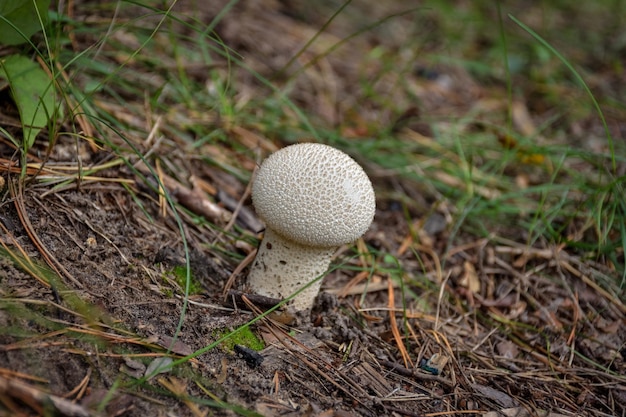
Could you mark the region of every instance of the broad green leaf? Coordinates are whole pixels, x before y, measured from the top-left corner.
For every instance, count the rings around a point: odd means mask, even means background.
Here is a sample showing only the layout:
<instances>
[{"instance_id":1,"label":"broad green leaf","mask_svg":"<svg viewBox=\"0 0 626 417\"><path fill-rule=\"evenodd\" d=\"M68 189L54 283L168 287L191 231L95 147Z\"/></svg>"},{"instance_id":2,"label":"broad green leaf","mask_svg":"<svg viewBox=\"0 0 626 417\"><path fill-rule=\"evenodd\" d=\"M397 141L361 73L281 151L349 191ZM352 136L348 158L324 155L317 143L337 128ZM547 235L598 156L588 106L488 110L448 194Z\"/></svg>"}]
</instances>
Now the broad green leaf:
<instances>
[{"instance_id":1,"label":"broad green leaf","mask_svg":"<svg viewBox=\"0 0 626 417\"><path fill-rule=\"evenodd\" d=\"M9 45L17 45L25 42L35 33L42 30L42 23L46 25L48 18L48 14L47 10L50 4L50 0L0 0L0 44ZM41 17L42 21L38 20L38 12Z\"/></svg>"},{"instance_id":2,"label":"broad green leaf","mask_svg":"<svg viewBox=\"0 0 626 417\"><path fill-rule=\"evenodd\" d=\"M28 150L34 142L35 138L41 129L47 125L49 118L55 114L55 97L50 78L40 66L26 57L19 55L12 55L0 60L0 77L6 79L9 83L13 99L17 106L23 127L24 150Z\"/></svg>"}]
</instances>

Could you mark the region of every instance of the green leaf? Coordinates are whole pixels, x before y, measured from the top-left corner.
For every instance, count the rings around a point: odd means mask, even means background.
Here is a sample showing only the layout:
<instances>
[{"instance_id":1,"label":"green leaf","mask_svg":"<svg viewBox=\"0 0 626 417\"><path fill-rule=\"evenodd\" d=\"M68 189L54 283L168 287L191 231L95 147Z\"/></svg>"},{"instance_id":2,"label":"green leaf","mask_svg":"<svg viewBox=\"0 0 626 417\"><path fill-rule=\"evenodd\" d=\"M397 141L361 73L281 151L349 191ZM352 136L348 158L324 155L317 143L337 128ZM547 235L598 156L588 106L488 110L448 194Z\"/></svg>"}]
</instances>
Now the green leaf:
<instances>
[{"instance_id":1,"label":"green leaf","mask_svg":"<svg viewBox=\"0 0 626 417\"><path fill-rule=\"evenodd\" d=\"M23 128L23 144L25 152L31 147L39 131L47 125L48 121L55 113L55 97L50 78L40 66L26 57L19 55L12 55L0 60L0 76L8 81L11 89L11 93L19 112Z\"/></svg>"},{"instance_id":2,"label":"green leaf","mask_svg":"<svg viewBox=\"0 0 626 417\"><path fill-rule=\"evenodd\" d=\"M43 25L47 23L48 19L48 15L47 10L50 4L50 0L2 0L0 3L0 44L9 45L17 45L25 42L35 33L42 30ZM41 15L41 20L37 17Z\"/></svg>"}]
</instances>

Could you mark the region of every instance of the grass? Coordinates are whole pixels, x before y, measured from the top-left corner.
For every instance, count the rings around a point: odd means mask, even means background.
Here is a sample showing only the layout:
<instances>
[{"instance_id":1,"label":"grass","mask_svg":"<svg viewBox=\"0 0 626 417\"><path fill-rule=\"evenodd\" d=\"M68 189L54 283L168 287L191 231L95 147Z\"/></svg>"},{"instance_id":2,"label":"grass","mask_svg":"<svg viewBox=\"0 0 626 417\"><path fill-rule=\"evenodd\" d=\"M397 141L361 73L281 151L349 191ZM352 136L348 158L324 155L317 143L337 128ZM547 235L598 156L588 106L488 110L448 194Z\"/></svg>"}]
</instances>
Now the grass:
<instances>
[{"instance_id":1,"label":"grass","mask_svg":"<svg viewBox=\"0 0 626 417\"><path fill-rule=\"evenodd\" d=\"M398 310L403 317L389 316L394 341L407 365L413 348L438 346L460 366L485 366L482 331L512 340L522 351L555 372L549 378L575 387L569 392L555 390L561 409L568 409L568 395L580 394L581 379L564 356L554 358L551 344L563 342L552 333L580 332L579 320L591 323L609 309L622 307L625 297L626 204L624 200L624 145L612 131L624 115L624 91L603 87L619 76L621 65L614 46L592 36L593 23L603 22L603 32L616 31L620 0L607 6L585 5L585 15L565 4L543 3L528 10L481 1L473 4L430 2L416 10L394 9L355 24L351 12L358 6L347 1L323 12L310 35L294 25L300 48L275 45L276 51L293 53L272 63L243 32L241 52L220 37L221 26L240 5L231 1L211 19L174 2L163 9L139 2L91 5L95 21L86 24L74 9L55 14L40 50L26 47L52 73L64 105L63 119L53 124L29 152L31 165L21 173L34 187L69 186L83 181L102 184L109 168L121 165L142 180L124 185L151 223L173 218L184 253L184 270L164 292L168 298L185 290L174 337L182 331L189 304L201 290L191 270L190 239L203 242L203 248L231 270L244 259L234 244L255 242L240 224L226 230L224 224L181 207L167 191L163 174L187 186L190 173L203 172L241 198L257 162L272 149L308 137L344 149L365 166L376 187L381 210L380 230L391 227L380 243L374 236L335 263L329 282L344 286L339 273L360 276L366 285L359 299L363 308ZM68 172L36 159L36 153L54 154L66 137L71 137L77 152L82 146L103 157L103 164L86 167L77 162ZM230 409L245 416L255 414L198 390L193 395L170 380L158 389L160 395L172 395L193 412L196 405ZM577 277L606 304L584 319L566 308L547 312L550 294L578 303L578 283ZM180 354L172 366L183 366L192 375L174 377L201 384L203 378L190 365L220 344L266 318L260 315L191 354ZM506 311L475 308L476 299L497 298L502 276L516 279L518 300ZM571 356L623 383L611 366L569 343ZM49 282L29 260L6 246L4 255L43 284ZM399 290L395 297L376 305L373 287L389 278ZM64 300L80 318L102 325L88 305ZM139 386L148 391L156 389L144 378L119 381L112 391ZM432 236L422 231L425 223L436 214L445 220L442 228ZM139 342L139 349L168 356L171 347ZM419 343L417 319L433 329ZM457 356L448 342L458 330L467 336L456 344ZM90 335L108 342L122 336L95 332ZM9 313L37 321L24 312L27 302ZM530 319L514 312L524 304L532 314ZM217 190L205 190L208 201L216 202ZM366 328L369 322L360 313L350 312ZM545 298L536 292L532 286L545 287ZM577 25L563 23L574 15ZM599 47L607 52L599 63ZM483 260L489 252L496 261Z\"/></svg>"}]
</instances>

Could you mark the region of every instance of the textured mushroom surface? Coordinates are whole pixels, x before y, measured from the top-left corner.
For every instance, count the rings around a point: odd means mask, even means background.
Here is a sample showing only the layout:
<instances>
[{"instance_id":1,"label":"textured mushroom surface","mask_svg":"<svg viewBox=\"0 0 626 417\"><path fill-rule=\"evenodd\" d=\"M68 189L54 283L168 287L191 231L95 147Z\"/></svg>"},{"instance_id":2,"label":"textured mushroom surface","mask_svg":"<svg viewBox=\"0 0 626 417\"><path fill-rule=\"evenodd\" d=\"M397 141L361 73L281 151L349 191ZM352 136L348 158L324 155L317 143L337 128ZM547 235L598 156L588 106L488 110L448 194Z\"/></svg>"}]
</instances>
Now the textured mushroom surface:
<instances>
[{"instance_id":1,"label":"textured mushroom surface","mask_svg":"<svg viewBox=\"0 0 626 417\"><path fill-rule=\"evenodd\" d=\"M283 238L268 227L249 276L249 283L250 289L253 293L279 299L283 299L293 294L307 284L311 284L296 296L290 305L296 310L303 310L309 308L320 289L322 276L327 269L335 248L305 246ZM311 283L315 278L320 278L316 282Z\"/></svg>"},{"instance_id":2,"label":"textured mushroom surface","mask_svg":"<svg viewBox=\"0 0 626 417\"><path fill-rule=\"evenodd\" d=\"M258 215L266 224L266 232L248 277L248 284L251 291L261 295L277 298L286 298L305 286L310 284L292 300L291 307L298 311L310 308L321 284L321 278L329 266L332 255L338 246L352 242L360 237L371 224L375 210L375 195L370 181L363 169L348 155L327 145L306 143L286 147L268 157L259 168L252 190L252 199Z\"/></svg>"},{"instance_id":3,"label":"textured mushroom surface","mask_svg":"<svg viewBox=\"0 0 626 417\"><path fill-rule=\"evenodd\" d=\"M286 147L268 157L258 171L252 190L252 198L257 213L265 222L268 228L298 243L312 246L329 247L337 246L357 240L367 229L373 219L375 208L375 197L371 182L361 167L348 155L327 145L312 143L304 143Z\"/></svg>"}]
</instances>

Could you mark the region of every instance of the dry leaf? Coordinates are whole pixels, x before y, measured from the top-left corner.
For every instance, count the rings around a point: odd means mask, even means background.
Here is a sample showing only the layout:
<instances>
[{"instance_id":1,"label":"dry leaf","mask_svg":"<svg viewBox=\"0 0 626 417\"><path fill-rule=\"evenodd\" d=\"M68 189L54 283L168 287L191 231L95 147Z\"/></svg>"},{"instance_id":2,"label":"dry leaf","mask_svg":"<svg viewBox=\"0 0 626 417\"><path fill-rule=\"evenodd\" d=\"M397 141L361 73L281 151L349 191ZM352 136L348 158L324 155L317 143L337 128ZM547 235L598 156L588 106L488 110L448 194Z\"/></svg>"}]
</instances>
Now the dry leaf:
<instances>
[{"instance_id":1,"label":"dry leaf","mask_svg":"<svg viewBox=\"0 0 626 417\"><path fill-rule=\"evenodd\" d=\"M148 366L145 372L144 376L150 379L158 374L169 372L171 369L171 363L173 362L172 358L166 357L160 357L154 359Z\"/></svg>"},{"instance_id":2,"label":"dry leaf","mask_svg":"<svg viewBox=\"0 0 626 417\"><path fill-rule=\"evenodd\" d=\"M193 350L179 339L175 339L169 336L163 335L158 335L157 337L156 344L177 354L183 356L187 356L192 354Z\"/></svg>"},{"instance_id":3,"label":"dry leaf","mask_svg":"<svg viewBox=\"0 0 626 417\"><path fill-rule=\"evenodd\" d=\"M530 137L534 136L536 133L536 128L534 124L531 116L525 103L517 101L512 103L512 115L513 121L517 129L523 136Z\"/></svg>"},{"instance_id":4,"label":"dry leaf","mask_svg":"<svg viewBox=\"0 0 626 417\"><path fill-rule=\"evenodd\" d=\"M496 344L496 350L499 355L505 358L513 359L513 358L517 357L519 353L519 349L517 345L511 341L504 341Z\"/></svg>"},{"instance_id":5,"label":"dry leaf","mask_svg":"<svg viewBox=\"0 0 626 417\"><path fill-rule=\"evenodd\" d=\"M459 281L459 285L469 289L471 292L476 294L480 292L481 287L480 280L473 264L466 260L463 267L463 274Z\"/></svg>"}]
</instances>

